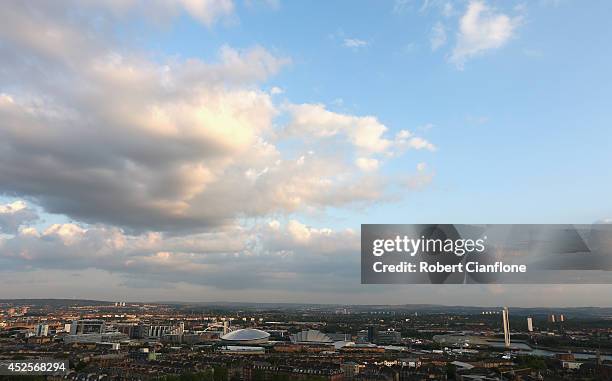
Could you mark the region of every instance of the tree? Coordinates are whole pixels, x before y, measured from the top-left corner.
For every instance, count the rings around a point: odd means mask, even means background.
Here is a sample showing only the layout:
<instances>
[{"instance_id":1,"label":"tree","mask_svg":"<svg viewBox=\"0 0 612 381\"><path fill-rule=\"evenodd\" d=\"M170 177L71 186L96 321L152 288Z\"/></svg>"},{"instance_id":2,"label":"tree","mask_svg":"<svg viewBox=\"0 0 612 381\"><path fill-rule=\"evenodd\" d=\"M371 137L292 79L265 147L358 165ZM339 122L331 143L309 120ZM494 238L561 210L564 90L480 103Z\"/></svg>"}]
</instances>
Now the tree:
<instances>
[{"instance_id":1,"label":"tree","mask_svg":"<svg viewBox=\"0 0 612 381\"><path fill-rule=\"evenodd\" d=\"M222 367L214 367L213 372L213 376L214 381L227 381L228 379L228 371L226 368Z\"/></svg>"},{"instance_id":2,"label":"tree","mask_svg":"<svg viewBox=\"0 0 612 381\"><path fill-rule=\"evenodd\" d=\"M450 380L456 380L456 367L455 365L451 363L447 363L446 368L447 378Z\"/></svg>"},{"instance_id":3,"label":"tree","mask_svg":"<svg viewBox=\"0 0 612 381\"><path fill-rule=\"evenodd\" d=\"M253 370L252 375L252 380L255 381L265 381L265 372L261 370L255 369L257 370Z\"/></svg>"}]
</instances>

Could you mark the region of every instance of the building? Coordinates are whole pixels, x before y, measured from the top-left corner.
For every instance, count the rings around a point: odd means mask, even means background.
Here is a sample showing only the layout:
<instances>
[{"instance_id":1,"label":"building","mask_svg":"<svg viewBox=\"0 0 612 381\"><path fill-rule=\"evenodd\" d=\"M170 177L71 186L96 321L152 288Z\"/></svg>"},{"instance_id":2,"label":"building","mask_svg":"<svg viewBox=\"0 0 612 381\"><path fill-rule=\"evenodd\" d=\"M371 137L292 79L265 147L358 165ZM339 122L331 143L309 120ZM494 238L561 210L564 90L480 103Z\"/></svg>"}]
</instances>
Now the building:
<instances>
[{"instance_id":1,"label":"building","mask_svg":"<svg viewBox=\"0 0 612 381\"><path fill-rule=\"evenodd\" d=\"M502 311L502 317L504 336L504 344L506 348L510 348L510 336L509 315L509 311L508 307L504 307Z\"/></svg>"},{"instance_id":2,"label":"building","mask_svg":"<svg viewBox=\"0 0 612 381\"><path fill-rule=\"evenodd\" d=\"M292 353L305 352L307 349L303 346L298 344L294 344L282 342L283 343L276 343L273 348L275 352L284 353Z\"/></svg>"},{"instance_id":3,"label":"building","mask_svg":"<svg viewBox=\"0 0 612 381\"><path fill-rule=\"evenodd\" d=\"M554 323L556 322L556 318L554 314L550 314L548 317L548 322L550 323Z\"/></svg>"},{"instance_id":4,"label":"building","mask_svg":"<svg viewBox=\"0 0 612 381\"><path fill-rule=\"evenodd\" d=\"M317 330L305 330L290 336L291 342L298 344L330 344L334 342L330 337L323 333Z\"/></svg>"},{"instance_id":5,"label":"building","mask_svg":"<svg viewBox=\"0 0 612 381\"><path fill-rule=\"evenodd\" d=\"M48 336L49 326L46 324L38 324L35 329L35 335L38 337L44 337Z\"/></svg>"},{"instance_id":6,"label":"building","mask_svg":"<svg viewBox=\"0 0 612 381\"><path fill-rule=\"evenodd\" d=\"M130 339L128 336L119 332L105 332L100 334L98 333L92 333L72 335L67 335L63 337L63 341L67 344L80 343L82 344L87 343L97 344L104 343L116 343L125 341Z\"/></svg>"},{"instance_id":7,"label":"building","mask_svg":"<svg viewBox=\"0 0 612 381\"><path fill-rule=\"evenodd\" d=\"M374 343L376 340L378 335L378 331L376 327L374 326L368 326L367 333L367 341L371 343Z\"/></svg>"},{"instance_id":8,"label":"building","mask_svg":"<svg viewBox=\"0 0 612 381\"><path fill-rule=\"evenodd\" d=\"M241 329L227 333L221 337L221 341L228 344L241 345L250 345L263 344L269 341L270 333L256 329L248 328L246 329Z\"/></svg>"},{"instance_id":9,"label":"building","mask_svg":"<svg viewBox=\"0 0 612 381\"><path fill-rule=\"evenodd\" d=\"M64 343L68 344L79 343L114 343L130 339L127 335L117 331L107 331L106 323L102 320L84 319L82 320L74 320L70 325L70 334L63 337Z\"/></svg>"},{"instance_id":10,"label":"building","mask_svg":"<svg viewBox=\"0 0 612 381\"><path fill-rule=\"evenodd\" d=\"M575 356L574 354L567 352L569 353L559 353L555 354L555 358L558 360L563 361L575 361Z\"/></svg>"},{"instance_id":11,"label":"building","mask_svg":"<svg viewBox=\"0 0 612 381\"><path fill-rule=\"evenodd\" d=\"M378 332L376 339L376 343L379 344L383 345L387 344L397 344L401 343L401 333L397 331L389 330L385 331L382 331Z\"/></svg>"},{"instance_id":12,"label":"building","mask_svg":"<svg viewBox=\"0 0 612 381\"><path fill-rule=\"evenodd\" d=\"M74 320L70 325L70 335L96 334L102 334L105 330L105 322L102 320Z\"/></svg>"},{"instance_id":13,"label":"building","mask_svg":"<svg viewBox=\"0 0 612 381\"><path fill-rule=\"evenodd\" d=\"M344 354L348 354L352 353L353 354L357 353L364 354L381 354L385 352L385 348L378 346L374 344L355 344L353 345L348 345L341 347L338 351Z\"/></svg>"},{"instance_id":14,"label":"building","mask_svg":"<svg viewBox=\"0 0 612 381\"><path fill-rule=\"evenodd\" d=\"M265 348L257 346L235 346L229 345L221 348L219 352L226 354L251 355L265 355Z\"/></svg>"},{"instance_id":15,"label":"building","mask_svg":"<svg viewBox=\"0 0 612 381\"><path fill-rule=\"evenodd\" d=\"M533 332L533 321L532 317L528 317L527 320L527 326L528 332Z\"/></svg>"},{"instance_id":16,"label":"building","mask_svg":"<svg viewBox=\"0 0 612 381\"><path fill-rule=\"evenodd\" d=\"M354 378L355 376L359 374L360 370L363 366L363 365L350 361L341 364L341 368L344 374L344 379L346 380L350 380Z\"/></svg>"},{"instance_id":17,"label":"building","mask_svg":"<svg viewBox=\"0 0 612 381\"><path fill-rule=\"evenodd\" d=\"M138 337L137 332L138 334L138 325L137 325L133 323L119 323L114 325L115 329L131 338L136 338Z\"/></svg>"},{"instance_id":18,"label":"building","mask_svg":"<svg viewBox=\"0 0 612 381\"><path fill-rule=\"evenodd\" d=\"M561 367L564 369L576 370L581 368L580 367L583 365L583 362L571 361L561 361Z\"/></svg>"},{"instance_id":19,"label":"building","mask_svg":"<svg viewBox=\"0 0 612 381\"><path fill-rule=\"evenodd\" d=\"M350 341L352 340L352 336L351 334L339 333L327 333L326 335L330 337L333 341Z\"/></svg>"},{"instance_id":20,"label":"building","mask_svg":"<svg viewBox=\"0 0 612 381\"><path fill-rule=\"evenodd\" d=\"M303 380L315 378L326 381L342 381L345 379L343 371L339 365L331 364L309 365L300 366L282 365L274 365L264 362L255 362L251 365L245 366L243 370L243 380L247 381L260 380L288 379L293 380Z\"/></svg>"},{"instance_id":21,"label":"building","mask_svg":"<svg viewBox=\"0 0 612 381\"><path fill-rule=\"evenodd\" d=\"M180 322L179 324L173 325L151 325L145 326L145 337L150 338L160 338L164 336L175 335L182 335L184 332L184 323Z\"/></svg>"}]
</instances>

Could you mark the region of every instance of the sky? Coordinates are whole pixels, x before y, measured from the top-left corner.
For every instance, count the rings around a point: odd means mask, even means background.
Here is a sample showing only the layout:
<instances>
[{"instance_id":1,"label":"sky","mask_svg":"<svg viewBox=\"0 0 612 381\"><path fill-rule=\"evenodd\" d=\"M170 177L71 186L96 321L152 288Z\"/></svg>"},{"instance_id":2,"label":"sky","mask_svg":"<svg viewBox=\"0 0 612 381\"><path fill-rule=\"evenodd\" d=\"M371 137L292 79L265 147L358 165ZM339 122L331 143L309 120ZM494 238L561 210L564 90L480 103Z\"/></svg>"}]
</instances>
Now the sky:
<instances>
[{"instance_id":1,"label":"sky","mask_svg":"<svg viewBox=\"0 0 612 381\"><path fill-rule=\"evenodd\" d=\"M0 298L88 298L137 301L225 301L382 304L426 303L495 306L609 306L610 285L481 285L381 286L360 284L360 225L364 223L557 223L588 224L612 221L611 120L612 80L610 2L559 0L510 1L478 0L303 1L259 0L113 0L40 2L8 0L0 8Z\"/></svg>"}]
</instances>

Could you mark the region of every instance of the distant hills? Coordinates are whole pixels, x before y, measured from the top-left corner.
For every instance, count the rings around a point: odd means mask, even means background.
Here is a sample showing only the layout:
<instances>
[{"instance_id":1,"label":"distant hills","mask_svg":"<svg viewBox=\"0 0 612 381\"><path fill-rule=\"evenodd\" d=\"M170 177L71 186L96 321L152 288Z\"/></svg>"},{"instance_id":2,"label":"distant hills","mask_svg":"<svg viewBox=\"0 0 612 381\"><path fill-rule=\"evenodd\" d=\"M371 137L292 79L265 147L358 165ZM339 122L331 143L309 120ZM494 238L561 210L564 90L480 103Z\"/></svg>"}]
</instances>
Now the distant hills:
<instances>
[{"instance_id":1,"label":"distant hills","mask_svg":"<svg viewBox=\"0 0 612 381\"><path fill-rule=\"evenodd\" d=\"M37 299L0 299L0 304L7 303L22 305L53 306L51 307L73 306L112 305L116 302L81 299L44 299L41 298Z\"/></svg>"},{"instance_id":2,"label":"distant hills","mask_svg":"<svg viewBox=\"0 0 612 381\"><path fill-rule=\"evenodd\" d=\"M471 306L450 306L431 304L377 305L310 304L302 303L266 303L244 302L184 302L176 301L142 302L131 301L127 303L172 305L178 308L213 308L233 310L238 309L242 310L295 311L334 311L340 308L347 308L354 312L372 312L387 313L385 312L436 314L448 313L459 314L480 314L485 311L496 311L501 310L501 306L493 307ZM562 313L567 317L577 317L612 318L612 307L538 307L534 308L510 306L511 314L515 316L543 316ZM0 303L8 303L20 305L32 305L56 307L81 306L113 306L116 301L107 301L83 299L40 299L0 299Z\"/></svg>"}]
</instances>

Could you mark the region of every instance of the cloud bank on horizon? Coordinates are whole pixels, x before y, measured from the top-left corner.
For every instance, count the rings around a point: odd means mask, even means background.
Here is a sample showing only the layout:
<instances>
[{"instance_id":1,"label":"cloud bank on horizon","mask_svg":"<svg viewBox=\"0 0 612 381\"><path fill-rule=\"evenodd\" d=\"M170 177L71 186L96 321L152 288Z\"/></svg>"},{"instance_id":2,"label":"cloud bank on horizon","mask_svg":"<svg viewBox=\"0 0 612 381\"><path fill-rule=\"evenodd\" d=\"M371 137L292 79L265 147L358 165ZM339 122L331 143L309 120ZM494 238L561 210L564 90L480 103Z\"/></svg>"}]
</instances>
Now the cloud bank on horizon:
<instances>
[{"instance_id":1,"label":"cloud bank on horizon","mask_svg":"<svg viewBox=\"0 0 612 381\"><path fill-rule=\"evenodd\" d=\"M238 298L248 292L261 299L314 301L335 298L366 302L389 289L359 286L359 222L436 187L437 170L427 162L436 160L444 148L428 130L438 128L427 119L411 127L391 116L376 116L377 107L347 105L331 101L328 92L317 88L305 97L288 77L308 69L308 56L296 45L244 39L242 25L266 12L278 19L290 4L223 0L96 1L85 3L66 0L61 2L5 1L0 12L0 201L0 265L4 286L3 297L46 296L94 283L108 285L108 293L90 290L72 297L110 297L117 292L136 298L162 294L167 299L209 299ZM436 15L435 25L423 28L423 42L432 52L453 76L468 70L470 63L504 48L517 38L528 12L522 4L505 11L485 1L426 2L411 12L408 2L387 4L389 17ZM332 45L354 57L376 53L382 36L357 38L336 32ZM23 285L15 292L15 278L28 279L47 270L48 279ZM148 37L178 33L182 43L164 43ZM490 289L476 289L465 295L496 294ZM197 31L197 39L180 31L182 25ZM356 291L366 292L368 300L358 298ZM69 276L72 287L57 277Z\"/></svg>"}]
</instances>

